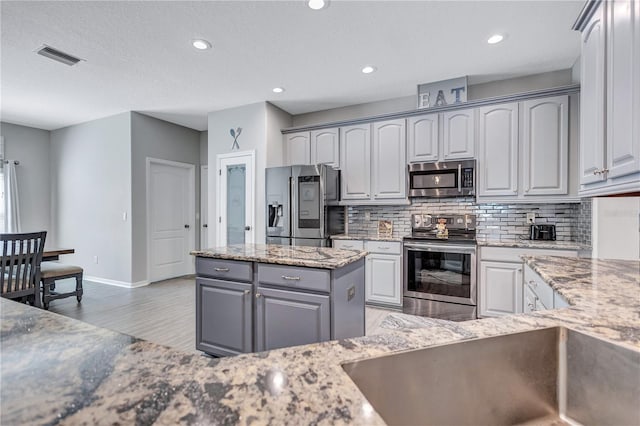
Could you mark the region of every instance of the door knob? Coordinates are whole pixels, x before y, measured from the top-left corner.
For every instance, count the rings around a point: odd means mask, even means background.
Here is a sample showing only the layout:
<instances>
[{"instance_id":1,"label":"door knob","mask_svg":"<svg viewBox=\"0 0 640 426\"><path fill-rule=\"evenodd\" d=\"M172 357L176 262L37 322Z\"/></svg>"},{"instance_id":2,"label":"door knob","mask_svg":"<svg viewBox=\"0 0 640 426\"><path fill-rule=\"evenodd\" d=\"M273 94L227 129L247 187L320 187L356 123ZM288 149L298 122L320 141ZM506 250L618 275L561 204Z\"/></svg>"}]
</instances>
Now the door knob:
<instances>
[{"instance_id":1,"label":"door knob","mask_svg":"<svg viewBox=\"0 0 640 426\"><path fill-rule=\"evenodd\" d=\"M185 224L184 227L185 229L189 229L190 227L190 225L189 224Z\"/></svg>"},{"instance_id":2,"label":"door knob","mask_svg":"<svg viewBox=\"0 0 640 426\"><path fill-rule=\"evenodd\" d=\"M247 231L251 230L251 227L250 226L246 226L244 227L245 231Z\"/></svg>"}]
</instances>

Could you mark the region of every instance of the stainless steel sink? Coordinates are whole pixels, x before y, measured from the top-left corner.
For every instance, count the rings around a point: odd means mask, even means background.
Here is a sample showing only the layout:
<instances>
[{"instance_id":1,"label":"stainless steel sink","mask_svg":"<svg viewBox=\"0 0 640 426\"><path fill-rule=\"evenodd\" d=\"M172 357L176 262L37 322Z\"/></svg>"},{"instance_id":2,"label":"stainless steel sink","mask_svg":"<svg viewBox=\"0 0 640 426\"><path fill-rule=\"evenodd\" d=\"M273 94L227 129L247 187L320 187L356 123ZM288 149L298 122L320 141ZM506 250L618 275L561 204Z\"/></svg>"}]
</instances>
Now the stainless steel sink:
<instances>
[{"instance_id":1,"label":"stainless steel sink","mask_svg":"<svg viewBox=\"0 0 640 426\"><path fill-rule=\"evenodd\" d=\"M640 425L640 352L636 351L562 327L557 327L473 340L396 354L345 364L343 368L386 422L392 425L491 425L543 424L624 425Z\"/></svg>"}]
</instances>

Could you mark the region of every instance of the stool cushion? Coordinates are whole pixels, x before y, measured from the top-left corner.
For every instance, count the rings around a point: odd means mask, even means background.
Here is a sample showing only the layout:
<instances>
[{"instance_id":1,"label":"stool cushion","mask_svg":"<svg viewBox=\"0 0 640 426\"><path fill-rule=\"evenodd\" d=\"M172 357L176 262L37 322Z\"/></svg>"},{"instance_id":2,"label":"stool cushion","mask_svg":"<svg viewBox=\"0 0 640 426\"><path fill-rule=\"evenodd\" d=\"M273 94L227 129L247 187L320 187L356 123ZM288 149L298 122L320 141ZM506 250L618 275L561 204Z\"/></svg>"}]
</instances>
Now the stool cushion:
<instances>
[{"instance_id":1,"label":"stool cushion","mask_svg":"<svg viewBox=\"0 0 640 426\"><path fill-rule=\"evenodd\" d=\"M83 273L83 269L77 266L72 265L68 265L55 262L41 262L41 279L53 278L55 277L73 275Z\"/></svg>"}]
</instances>

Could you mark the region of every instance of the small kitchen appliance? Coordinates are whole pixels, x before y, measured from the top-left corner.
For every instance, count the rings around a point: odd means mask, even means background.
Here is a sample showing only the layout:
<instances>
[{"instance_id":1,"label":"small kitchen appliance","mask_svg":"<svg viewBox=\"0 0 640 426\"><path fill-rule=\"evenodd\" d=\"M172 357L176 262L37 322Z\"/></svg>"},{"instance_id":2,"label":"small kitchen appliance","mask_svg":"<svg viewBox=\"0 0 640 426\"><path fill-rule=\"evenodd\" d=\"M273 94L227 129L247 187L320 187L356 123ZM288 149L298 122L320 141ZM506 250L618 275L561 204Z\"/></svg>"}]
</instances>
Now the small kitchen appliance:
<instances>
[{"instance_id":1,"label":"small kitchen appliance","mask_svg":"<svg viewBox=\"0 0 640 426\"><path fill-rule=\"evenodd\" d=\"M543 224L537 225L533 223L530 227L530 240L551 240L556 241L556 232L555 225Z\"/></svg>"},{"instance_id":2,"label":"small kitchen appliance","mask_svg":"<svg viewBox=\"0 0 640 426\"><path fill-rule=\"evenodd\" d=\"M476 259L475 215L443 215L413 214L411 218L412 234L403 238L404 248L403 313L458 321L463 321L477 318Z\"/></svg>"}]
</instances>

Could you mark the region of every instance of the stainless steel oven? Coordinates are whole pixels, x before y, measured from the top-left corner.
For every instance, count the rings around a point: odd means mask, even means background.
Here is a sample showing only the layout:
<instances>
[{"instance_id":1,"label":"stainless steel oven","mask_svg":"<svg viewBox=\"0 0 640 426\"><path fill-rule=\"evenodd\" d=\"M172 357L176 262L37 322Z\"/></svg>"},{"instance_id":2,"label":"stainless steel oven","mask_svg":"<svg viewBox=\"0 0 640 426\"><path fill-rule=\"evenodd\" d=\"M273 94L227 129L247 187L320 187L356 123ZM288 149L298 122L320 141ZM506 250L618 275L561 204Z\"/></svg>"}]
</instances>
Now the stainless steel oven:
<instances>
[{"instance_id":1,"label":"stainless steel oven","mask_svg":"<svg viewBox=\"0 0 640 426\"><path fill-rule=\"evenodd\" d=\"M414 215L413 224L420 223L421 231L416 231L404 239L404 247L403 312L412 314L459 321L477 318L477 282L475 232L475 217L469 216L432 217L428 215ZM449 223L452 229L447 228L446 237L438 234L437 223L443 224Z\"/></svg>"},{"instance_id":2,"label":"stainless steel oven","mask_svg":"<svg viewBox=\"0 0 640 426\"><path fill-rule=\"evenodd\" d=\"M468 160L466 161L455 161L428 163L415 163L409 165L409 197L435 197L439 198L444 197L470 196L475 195L475 160Z\"/></svg>"}]
</instances>

